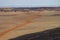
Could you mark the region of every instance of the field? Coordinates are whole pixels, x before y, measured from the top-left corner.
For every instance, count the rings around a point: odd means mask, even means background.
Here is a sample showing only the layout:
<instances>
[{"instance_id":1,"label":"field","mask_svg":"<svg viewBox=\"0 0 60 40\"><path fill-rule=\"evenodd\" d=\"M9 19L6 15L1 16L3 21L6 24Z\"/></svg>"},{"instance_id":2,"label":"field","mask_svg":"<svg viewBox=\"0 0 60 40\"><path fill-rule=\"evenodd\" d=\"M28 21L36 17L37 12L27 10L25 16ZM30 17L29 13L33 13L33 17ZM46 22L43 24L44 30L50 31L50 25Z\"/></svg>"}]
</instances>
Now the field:
<instances>
[{"instance_id":1,"label":"field","mask_svg":"<svg viewBox=\"0 0 60 40\"><path fill-rule=\"evenodd\" d=\"M38 32L46 30L51 29L58 27L60 27L60 11L50 11L44 10L46 11L36 11L22 12L0 12L0 40L6 40L17 37L23 35L31 33Z\"/></svg>"}]
</instances>

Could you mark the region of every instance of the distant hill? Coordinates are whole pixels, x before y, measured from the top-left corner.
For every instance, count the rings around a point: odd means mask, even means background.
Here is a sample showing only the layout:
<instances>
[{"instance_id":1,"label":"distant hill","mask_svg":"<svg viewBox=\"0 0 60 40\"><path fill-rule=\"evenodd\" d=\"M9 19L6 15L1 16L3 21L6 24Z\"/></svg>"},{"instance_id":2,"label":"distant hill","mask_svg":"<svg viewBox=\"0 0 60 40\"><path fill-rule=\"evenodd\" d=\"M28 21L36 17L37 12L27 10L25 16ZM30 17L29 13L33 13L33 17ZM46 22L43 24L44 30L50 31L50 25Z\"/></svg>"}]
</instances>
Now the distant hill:
<instances>
[{"instance_id":1,"label":"distant hill","mask_svg":"<svg viewBox=\"0 0 60 40\"><path fill-rule=\"evenodd\" d=\"M26 10L37 10L41 11L46 10L53 10L60 11L60 7L15 7L17 8L13 7L15 8L0 8L0 11L19 11L23 10L21 11Z\"/></svg>"}]
</instances>

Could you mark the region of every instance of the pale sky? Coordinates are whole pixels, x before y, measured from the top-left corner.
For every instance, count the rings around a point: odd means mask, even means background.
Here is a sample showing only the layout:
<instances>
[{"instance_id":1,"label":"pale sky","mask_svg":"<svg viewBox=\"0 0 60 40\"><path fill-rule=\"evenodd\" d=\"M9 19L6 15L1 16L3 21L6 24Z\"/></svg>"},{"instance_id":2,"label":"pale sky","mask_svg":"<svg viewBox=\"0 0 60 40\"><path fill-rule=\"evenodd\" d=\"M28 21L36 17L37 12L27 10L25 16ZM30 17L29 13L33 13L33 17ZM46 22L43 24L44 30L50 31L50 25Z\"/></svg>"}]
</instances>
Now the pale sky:
<instances>
[{"instance_id":1,"label":"pale sky","mask_svg":"<svg viewBox=\"0 0 60 40\"><path fill-rule=\"evenodd\" d=\"M55 7L60 6L60 0L0 0L0 7L45 7L43 6L47 7L45 6L49 7L52 7L57 6Z\"/></svg>"}]
</instances>

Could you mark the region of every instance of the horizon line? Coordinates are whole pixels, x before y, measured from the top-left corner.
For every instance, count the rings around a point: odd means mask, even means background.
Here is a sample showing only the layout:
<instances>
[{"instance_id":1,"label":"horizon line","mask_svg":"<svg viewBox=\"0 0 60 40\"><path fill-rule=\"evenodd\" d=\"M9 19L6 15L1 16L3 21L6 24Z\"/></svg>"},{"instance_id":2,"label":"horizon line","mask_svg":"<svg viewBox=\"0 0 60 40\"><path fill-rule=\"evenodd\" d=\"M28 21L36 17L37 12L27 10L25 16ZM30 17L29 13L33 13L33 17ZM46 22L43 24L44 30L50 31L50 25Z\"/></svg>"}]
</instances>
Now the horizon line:
<instances>
[{"instance_id":1,"label":"horizon line","mask_svg":"<svg viewBox=\"0 0 60 40\"><path fill-rule=\"evenodd\" d=\"M34 7L0 7L1 8L36 8ZM60 7L60 6L40 6L43 7Z\"/></svg>"}]
</instances>

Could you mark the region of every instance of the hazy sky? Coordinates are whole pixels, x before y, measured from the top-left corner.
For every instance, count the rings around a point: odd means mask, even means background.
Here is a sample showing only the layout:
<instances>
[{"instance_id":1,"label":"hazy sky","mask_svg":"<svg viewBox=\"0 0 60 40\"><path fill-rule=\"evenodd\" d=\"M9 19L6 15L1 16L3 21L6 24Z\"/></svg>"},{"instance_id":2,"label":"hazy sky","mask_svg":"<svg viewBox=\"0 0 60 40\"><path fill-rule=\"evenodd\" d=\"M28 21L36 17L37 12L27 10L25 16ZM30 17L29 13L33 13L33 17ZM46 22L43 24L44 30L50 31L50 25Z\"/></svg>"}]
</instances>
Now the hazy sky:
<instances>
[{"instance_id":1,"label":"hazy sky","mask_svg":"<svg viewBox=\"0 0 60 40\"><path fill-rule=\"evenodd\" d=\"M0 7L35 7L48 6L60 6L60 0L0 0Z\"/></svg>"}]
</instances>

